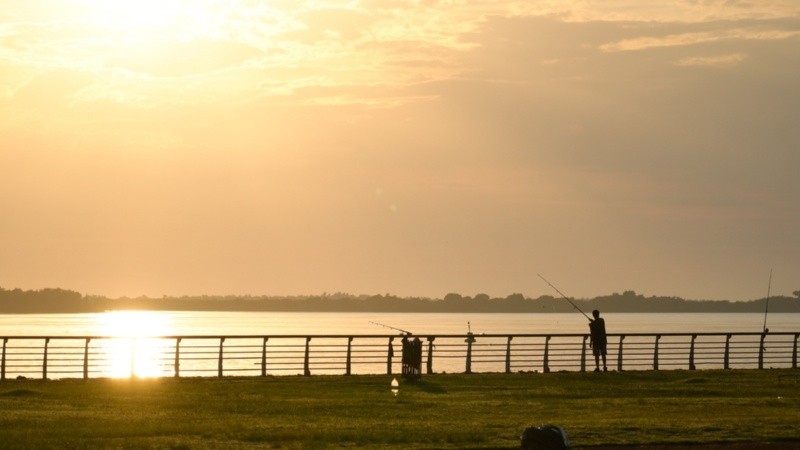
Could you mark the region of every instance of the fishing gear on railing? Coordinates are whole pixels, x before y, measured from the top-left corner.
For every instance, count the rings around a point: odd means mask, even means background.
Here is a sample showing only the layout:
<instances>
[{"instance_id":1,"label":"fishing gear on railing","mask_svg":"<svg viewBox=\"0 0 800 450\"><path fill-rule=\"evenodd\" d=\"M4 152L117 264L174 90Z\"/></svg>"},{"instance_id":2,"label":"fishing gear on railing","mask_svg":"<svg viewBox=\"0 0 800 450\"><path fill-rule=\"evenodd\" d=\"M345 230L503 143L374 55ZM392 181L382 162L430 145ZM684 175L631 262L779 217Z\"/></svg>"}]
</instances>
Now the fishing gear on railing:
<instances>
[{"instance_id":1,"label":"fishing gear on railing","mask_svg":"<svg viewBox=\"0 0 800 450\"><path fill-rule=\"evenodd\" d=\"M769 329L766 327L768 310L770 296L771 284L772 274L772 270L771 268L770 272L768 284L768 289L767 293L765 310L763 327L762 330L763 333L768 333Z\"/></svg>"},{"instance_id":2,"label":"fishing gear on railing","mask_svg":"<svg viewBox=\"0 0 800 450\"><path fill-rule=\"evenodd\" d=\"M593 320L573 302L557 288L540 274L536 274L544 281L559 294L573 306L577 310L592 323Z\"/></svg>"},{"instance_id":3,"label":"fishing gear on railing","mask_svg":"<svg viewBox=\"0 0 800 450\"><path fill-rule=\"evenodd\" d=\"M768 288L766 300L764 319L762 330L762 334L765 335L769 333L769 329L766 327L767 321L768 309L770 296L771 286L772 272L771 268L770 272L768 284ZM762 341L761 351L766 351L764 344L763 346L764 339L762 336Z\"/></svg>"},{"instance_id":4,"label":"fishing gear on railing","mask_svg":"<svg viewBox=\"0 0 800 450\"><path fill-rule=\"evenodd\" d=\"M410 335L414 334L409 331L394 327L384 324L371 321L369 323L389 329L395 330L407 335Z\"/></svg>"},{"instance_id":5,"label":"fishing gear on railing","mask_svg":"<svg viewBox=\"0 0 800 450\"><path fill-rule=\"evenodd\" d=\"M465 342L469 343L473 343L476 342L474 335L471 330L471 325L469 321L467 322L468 328L467 340L466 338L465 341Z\"/></svg>"}]
</instances>

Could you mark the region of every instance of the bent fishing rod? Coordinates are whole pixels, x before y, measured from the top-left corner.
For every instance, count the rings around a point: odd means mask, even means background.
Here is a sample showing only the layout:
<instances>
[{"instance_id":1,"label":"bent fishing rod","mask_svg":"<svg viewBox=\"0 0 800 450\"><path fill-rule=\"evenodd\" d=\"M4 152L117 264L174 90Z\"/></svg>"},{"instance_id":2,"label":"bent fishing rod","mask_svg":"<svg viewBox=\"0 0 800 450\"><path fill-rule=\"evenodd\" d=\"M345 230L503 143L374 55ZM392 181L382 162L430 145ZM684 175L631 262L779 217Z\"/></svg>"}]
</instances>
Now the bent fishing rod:
<instances>
[{"instance_id":1,"label":"bent fishing rod","mask_svg":"<svg viewBox=\"0 0 800 450\"><path fill-rule=\"evenodd\" d=\"M414 334L409 331L401 329L384 324L371 321L369 323L386 328L402 332L403 333L409 335L411 335Z\"/></svg>"},{"instance_id":2,"label":"bent fishing rod","mask_svg":"<svg viewBox=\"0 0 800 450\"><path fill-rule=\"evenodd\" d=\"M769 302L770 296L771 284L772 272L772 268L770 271L768 286L768 290L767 293L765 310L763 327L762 332L767 334L768 330L766 326Z\"/></svg>"},{"instance_id":3,"label":"bent fishing rod","mask_svg":"<svg viewBox=\"0 0 800 450\"><path fill-rule=\"evenodd\" d=\"M573 302L557 288L540 274L537 273L538 276L566 300L577 310L592 323L593 320Z\"/></svg>"}]
</instances>

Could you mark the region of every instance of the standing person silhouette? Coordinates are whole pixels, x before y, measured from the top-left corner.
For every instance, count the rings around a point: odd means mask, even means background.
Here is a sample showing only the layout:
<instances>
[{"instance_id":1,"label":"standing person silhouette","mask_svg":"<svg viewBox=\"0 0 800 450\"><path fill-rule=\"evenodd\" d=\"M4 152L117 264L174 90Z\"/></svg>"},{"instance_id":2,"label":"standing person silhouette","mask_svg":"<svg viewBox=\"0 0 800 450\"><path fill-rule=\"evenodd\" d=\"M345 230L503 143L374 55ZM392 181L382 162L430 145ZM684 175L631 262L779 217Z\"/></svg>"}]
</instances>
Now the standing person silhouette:
<instances>
[{"instance_id":1,"label":"standing person silhouette","mask_svg":"<svg viewBox=\"0 0 800 450\"><path fill-rule=\"evenodd\" d=\"M600 372L599 360L602 355L603 363L603 371L607 371L606 359L607 355L607 338L604 319L600 317L600 311L595 309L591 312L595 320L590 320L590 348L592 348L596 365L595 372Z\"/></svg>"}]
</instances>

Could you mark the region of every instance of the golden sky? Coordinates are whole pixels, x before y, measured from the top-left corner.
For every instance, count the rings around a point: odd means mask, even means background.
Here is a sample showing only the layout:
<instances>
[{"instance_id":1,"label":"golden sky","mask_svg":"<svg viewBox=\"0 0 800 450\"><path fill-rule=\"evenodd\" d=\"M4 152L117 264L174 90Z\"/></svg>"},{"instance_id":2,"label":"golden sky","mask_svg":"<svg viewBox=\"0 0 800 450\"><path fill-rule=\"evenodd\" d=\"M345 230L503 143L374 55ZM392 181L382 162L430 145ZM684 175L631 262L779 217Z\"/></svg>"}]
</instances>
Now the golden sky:
<instances>
[{"instance_id":1,"label":"golden sky","mask_svg":"<svg viewBox=\"0 0 800 450\"><path fill-rule=\"evenodd\" d=\"M596 296L625 290L698 299L750 299L765 296L769 270L774 268L773 293L791 295L800 277L800 3L795 0L552 1L454 0L238 0L0 0L0 287L61 287L101 295L389 293L404 296L552 294L536 275L541 272L570 296Z\"/></svg>"}]
</instances>

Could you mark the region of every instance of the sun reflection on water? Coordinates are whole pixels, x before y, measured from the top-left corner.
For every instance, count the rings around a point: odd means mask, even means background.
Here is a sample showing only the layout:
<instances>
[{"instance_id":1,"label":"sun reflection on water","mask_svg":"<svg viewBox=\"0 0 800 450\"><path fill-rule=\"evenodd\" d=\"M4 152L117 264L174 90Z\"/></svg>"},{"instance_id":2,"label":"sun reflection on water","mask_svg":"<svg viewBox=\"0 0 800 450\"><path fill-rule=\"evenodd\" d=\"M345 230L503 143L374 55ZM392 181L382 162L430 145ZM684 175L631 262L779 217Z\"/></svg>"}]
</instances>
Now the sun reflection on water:
<instances>
[{"instance_id":1,"label":"sun reflection on water","mask_svg":"<svg viewBox=\"0 0 800 450\"><path fill-rule=\"evenodd\" d=\"M111 311L98 316L98 326L103 336L107 336L112 338L100 342L102 356L105 361L104 370L106 376L119 378L132 376L141 377L158 377L170 374L171 368L162 362L166 360L170 345L168 341L153 337L168 335L170 330L169 319L167 315L149 311Z\"/></svg>"}]
</instances>

